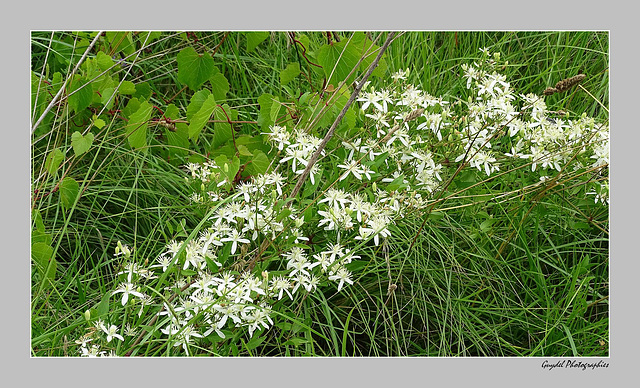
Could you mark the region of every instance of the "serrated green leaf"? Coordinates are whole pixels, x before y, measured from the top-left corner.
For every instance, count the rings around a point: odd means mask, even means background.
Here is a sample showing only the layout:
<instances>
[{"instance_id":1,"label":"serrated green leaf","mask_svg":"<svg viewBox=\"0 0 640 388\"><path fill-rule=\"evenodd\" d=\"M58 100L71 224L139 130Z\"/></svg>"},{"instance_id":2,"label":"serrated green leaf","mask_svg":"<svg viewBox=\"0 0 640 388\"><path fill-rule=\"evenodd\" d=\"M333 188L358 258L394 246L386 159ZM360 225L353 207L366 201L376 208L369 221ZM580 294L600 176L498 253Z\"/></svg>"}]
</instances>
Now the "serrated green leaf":
<instances>
[{"instance_id":1,"label":"serrated green leaf","mask_svg":"<svg viewBox=\"0 0 640 388\"><path fill-rule=\"evenodd\" d=\"M77 113L82 111L88 107L91 104L93 96L93 90L91 85L87 85L87 81L82 78L78 78L72 82L69 91L68 103L70 108Z\"/></svg>"},{"instance_id":2,"label":"serrated green leaf","mask_svg":"<svg viewBox=\"0 0 640 388\"><path fill-rule=\"evenodd\" d=\"M65 157L64 153L59 149L55 149L49 153L46 159L45 164L46 169L50 174L54 174L57 170Z\"/></svg>"},{"instance_id":3,"label":"serrated green leaf","mask_svg":"<svg viewBox=\"0 0 640 388\"><path fill-rule=\"evenodd\" d=\"M123 81L120 86L118 90L120 94L125 95L131 95L135 93L136 91L136 87L133 82L129 81Z\"/></svg>"},{"instance_id":4,"label":"serrated green leaf","mask_svg":"<svg viewBox=\"0 0 640 388\"><path fill-rule=\"evenodd\" d=\"M108 87L101 91L100 103L105 106L106 109L111 109L113 105L115 100L113 96L115 92L115 88L113 87Z\"/></svg>"},{"instance_id":5,"label":"serrated green leaf","mask_svg":"<svg viewBox=\"0 0 640 388\"><path fill-rule=\"evenodd\" d=\"M109 306L110 298L111 294L107 292L102 297L100 302L96 307L96 311L98 315L99 316L105 316L109 311Z\"/></svg>"},{"instance_id":6,"label":"serrated green leaf","mask_svg":"<svg viewBox=\"0 0 640 388\"><path fill-rule=\"evenodd\" d=\"M35 264L38 271L43 279L42 282L43 288L47 288L52 285L55 278L57 262L53 256L53 248L47 244L41 242L37 242L31 246L31 256Z\"/></svg>"},{"instance_id":7,"label":"serrated green leaf","mask_svg":"<svg viewBox=\"0 0 640 388\"><path fill-rule=\"evenodd\" d=\"M165 108L164 115L164 116L169 118L171 119L175 119L179 118L180 112L178 108L175 104L170 104Z\"/></svg>"},{"instance_id":8,"label":"serrated green leaf","mask_svg":"<svg viewBox=\"0 0 640 388\"><path fill-rule=\"evenodd\" d=\"M147 128L149 119L150 119L153 108L147 101L143 101L140 105L139 109L130 116L128 124L126 127L126 132L129 145L133 148L145 147L147 143Z\"/></svg>"},{"instance_id":9,"label":"serrated green leaf","mask_svg":"<svg viewBox=\"0 0 640 388\"><path fill-rule=\"evenodd\" d=\"M37 242L31 245L31 256L33 260L36 265L39 272L43 274L48 266L50 260L53 255L53 248L49 245L41 242Z\"/></svg>"},{"instance_id":10,"label":"serrated green leaf","mask_svg":"<svg viewBox=\"0 0 640 388\"><path fill-rule=\"evenodd\" d=\"M71 146L72 145L75 155L79 156L83 154L89 150L91 146L94 139L94 135L90 132L84 136L79 132L77 131L72 134Z\"/></svg>"},{"instance_id":11,"label":"serrated green leaf","mask_svg":"<svg viewBox=\"0 0 640 388\"><path fill-rule=\"evenodd\" d=\"M32 220L35 225L36 230L43 232L45 231L45 228L43 220L40 212L38 209L34 209L32 213Z\"/></svg>"},{"instance_id":12,"label":"serrated green leaf","mask_svg":"<svg viewBox=\"0 0 640 388\"><path fill-rule=\"evenodd\" d=\"M142 44L146 44L147 46L152 42L162 36L162 31L149 31L145 32L142 32L138 33L138 41Z\"/></svg>"},{"instance_id":13,"label":"serrated green leaf","mask_svg":"<svg viewBox=\"0 0 640 388\"><path fill-rule=\"evenodd\" d=\"M274 124L274 122L271 118L271 108L274 100L274 96L270 94L264 93L258 98L258 102L260 107L260 110L258 116L258 124L263 130Z\"/></svg>"},{"instance_id":14,"label":"serrated green leaf","mask_svg":"<svg viewBox=\"0 0 640 388\"><path fill-rule=\"evenodd\" d=\"M94 117L92 121L93 125L94 126L99 129L103 128L106 124L104 120L100 119L101 118Z\"/></svg>"},{"instance_id":15,"label":"serrated green leaf","mask_svg":"<svg viewBox=\"0 0 640 388\"><path fill-rule=\"evenodd\" d=\"M135 98L131 98L125 107L122 111L123 115L128 118L130 118L132 114L139 110L140 108L140 101L139 99L134 97Z\"/></svg>"},{"instance_id":16,"label":"serrated green leaf","mask_svg":"<svg viewBox=\"0 0 640 388\"><path fill-rule=\"evenodd\" d=\"M99 51L96 56L97 63L99 67L102 71L105 71L111 68L114 64L114 62L112 58L108 55L102 51Z\"/></svg>"},{"instance_id":17,"label":"serrated green leaf","mask_svg":"<svg viewBox=\"0 0 640 388\"><path fill-rule=\"evenodd\" d=\"M258 32L246 32L245 34L247 41L247 52L251 52L261 43L269 37L269 32L260 31Z\"/></svg>"},{"instance_id":18,"label":"serrated green leaf","mask_svg":"<svg viewBox=\"0 0 640 388\"><path fill-rule=\"evenodd\" d=\"M131 32L123 31L106 31L106 41L110 48L111 52L122 52L127 55L133 54L135 50L135 46L133 41Z\"/></svg>"},{"instance_id":19,"label":"serrated green leaf","mask_svg":"<svg viewBox=\"0 0 640 388\"><path fill-rule=\"evenodd\" d=\"M136 84L135 85L135 92L132 96L138 98L142 100L148 100L152 94L151 86L150 86L148 82L141 82Z\"/></svg>"},{"instance_id":20,"label":"serrated green leaf","mask_svg":"<svg viewBox=\"0 0 640 388\"><path fill-rule=\"evenodd\" d=\"M212 92L215 98L218 102L225 100L227 93L230 89L229 82L223 74L218 71L218 72L213 75L209 80L212 87Z\"/></svg>"},{"instance_id":21,"label":"serrated green leaf","mask_svg":"<svg viewBox=\"0 0 640 388\"><path fill-rule=\"evenodd\" d=\"M352 42L361 52L364 57L359 69L365 72L378 55L380 47L376 45L368 38L366 36L364 32L355 32L352 38ZM371 74L373 76L380 77L384 76L388 68L385 59L386 54L384 54Z\"/></svg>"},{"instance_id":22,"label":"serrated green leaf","mask_svg":"<svg viewBox=\"0 0 640 388\"><path fill-rule=\"evenodd\" d=\"M64 207L69 208L74 204L78 195L79 191L79 186L78 182L74 179L70 177L66 177L60 181L59 186L60 199Z\"/></svg>"},{"instance_id":23,"label":"serrated green leaf","mask_svg":"<svg viewBox=\"0 0 640 388\"><path fill-rule=\"evenodd\" d=\"M49 245L50 245L52 241L52 237L51 234L45 232L40 230L32 230L31 233L31 242L32 244L37 243L43 243Z\"/></svg>"},{"instance_id":24,"label":"serrated green leaf","mask_svg":"<svg viewBox=\"0 0 640 388\"><path fill-rule=\"evenodd\" d=\"M240 156L253 156L252 152L245 146L243 145L237 145L237 149Z\"/></svg>"},{"instance_id":25,"label":"serrated green leaf","mask_svg":"<svg viewBox=\"0 0 640 388\"><path fill-rule=\"evenodd\" d=\"M260 175L266 173L270 164L269 160L265 153L259 150L255 150L253 154L251 161L247 166L245 171L250 175Z\"/></svg>"},{"instance_id":26,"label":"serrated green leaf","mask_svg":"<svg viewBox=\"0 0 640 388\"><path fill-rule=\"evenodd\" d=\"M189 132L188 125L184 123L176 123L175 125L176 131L171 131L165 128L165 135L167 139L167 143L172 146L175 146L170 148L170 152L175 155L183 156L187 154L190 145L189 140ZM167 112L164 113L168 117L172 117L167 115Z\"/></svg>"},{"instance_id":27,"label":"serrated green leaf","mask_svg":"<svg viewBox=\"0 0 640 388\"><path fill-rule=\"evenodd\" d=\"M222 107L218 106L215 108L214 115L214 119L220 122L214 123L214 133L211 146L212 148L216 148L222 145L228 141L232 139L232 128L230 124L226 121L229 119L233 120L233 116L232 111L228 105L224 104Z\"/></svg>"},{"instance_id":28,"label":"serrated green leaf","mask_svg":"<svg viewBox=\"0 0 640 388\"><path fill-rule=\"evenodd\" d=\"M184 83L192 90L196 90L214 74L214 67L215 67L213 58L207 53L200 55L191 47L187 47L179 52L177 56L178 68L178 80Z\"/></svg>"},{"instance_id":29,"label":"serrated green leaf","mask_svg":"<svg viewBox=\"0 0 640 388\"><path fill-rule=\"evenodd\" d=\"M278 117L279 117L282 106L279 101L278 97L274 97L270 110L270 121L274 123L276 122Z\"/></svg>"},{"instance_id":30,"label":"serrated green leaf","mask_svg":"<svg viewBox=\"0 0 640 388\"><path fill-rule=\"evenodd\" d=\"M318 52L318 62L323 68L324 74L328 80L327 84L337 87L341 81L345 81L345 84L351 84L355 78L357 71L355 71L348 77L349 73L358 65L360 54L359 50L352 44L348 44L348 41L345 40L337 43L323 45Z\"/></svg>"},{"instance_id":31,"label":"serrated green leaf","mask_svg":"<svg viewBox=\"0 0 640 388\"><path fill-rule=\"evenodd\" d=\"M195 95L191 97L189 105L188 104L186 114L187 120L191 120L191 119L202 107L204 103L211 94L211 92L207 89L203 89L193 94Z\"/></svg>"},{"instance_id":32,"label":"serrated green leaf","mask_svg":"<svg viewBox=\"0 0 640 388\"><path fill-rule=\"evenodd\" d=\"M289 63L285 69L280 72L280 83L281 85L285 85L297 77L300 73L300 66L299 62L292 62L294 63Z\"/></svg>"},{"instance_id":33,"label":"serrated green leaf","mask_svg":"<svg viewBox=\"0 0 640 388\"><path fill-rule=\"evenodd\" d=\"M196 140L204 127L207 123L213 112L216 107L216 103L215 99L213 95L209 94L205 101L204 100L197 112L193 113L189 125L188 130L188 134L190 139Z\"/></svg>"}]
</instances>

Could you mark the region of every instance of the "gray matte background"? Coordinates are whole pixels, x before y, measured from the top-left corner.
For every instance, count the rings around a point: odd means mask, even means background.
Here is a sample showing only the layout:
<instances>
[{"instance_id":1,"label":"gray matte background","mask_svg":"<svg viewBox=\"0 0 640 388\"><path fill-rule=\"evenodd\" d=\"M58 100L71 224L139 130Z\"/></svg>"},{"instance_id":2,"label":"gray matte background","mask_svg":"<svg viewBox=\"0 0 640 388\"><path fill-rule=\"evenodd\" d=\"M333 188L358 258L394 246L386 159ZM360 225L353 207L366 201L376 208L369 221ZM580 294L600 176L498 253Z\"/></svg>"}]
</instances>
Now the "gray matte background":
<instances>
[{"instance_id":1,"label":"gray matte background","mask_svg":"<svg viewBox=\"0 0 640 388\"><path fill-rule=\"evenodd\" d=\"M13 3L3 9L2 46L2 124L2 195L5 212L2 219L3 262L2 298L3 368L6 380L12 386L129 386L182 387L261 386L398 387L407 386L426 387L444 384L451 386L552 386L603 387L629 376L634 380L637 341L637 263L639 256L635 248L638 213L634 195L638 174L633 158L638 154L637 94L635 73L638 47L637 11L631 2L582 2L577 6L554 1L442 1L438 3L410 1L375 2L319 1L255 1L220 2L214 1L162 1L146 2L34 1ZM597 370L557 369L549 371L540 367L544 360L553 363L560 358L434 358L288 359L261 358L221 359L96 359L30 358L30 266L29 261L30 167L29 110L30 30L116 30L556 30L610 30L611 148L611 260L610 265L611 325L610 357L602 359L610 368ZM601 359L583 358L587 362L596 362Z\"/></svg>"}]
</instances>

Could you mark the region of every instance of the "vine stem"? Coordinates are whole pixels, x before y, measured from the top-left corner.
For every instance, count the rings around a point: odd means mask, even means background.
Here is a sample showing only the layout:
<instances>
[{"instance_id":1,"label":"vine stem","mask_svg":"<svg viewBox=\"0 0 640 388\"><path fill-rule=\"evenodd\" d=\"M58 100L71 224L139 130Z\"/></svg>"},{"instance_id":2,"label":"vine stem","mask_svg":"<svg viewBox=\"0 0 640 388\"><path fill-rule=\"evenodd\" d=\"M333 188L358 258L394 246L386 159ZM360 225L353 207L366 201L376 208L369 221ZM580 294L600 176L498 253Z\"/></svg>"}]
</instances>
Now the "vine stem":
<instances>
[{"instance_id":1,"label":"vine stem","mask_svg":"<svg viewBox=\"0 0 640 388\"><path fill-rule=\"evenodd\" d=\"M31 133L32 135L44 118L56 103L64 91L68 82L73 76L77 70L83 62L87 56L104 32L105 31L99 31L98 33L91 43L87 48L82 56L71 73L67 78L62 86L35 124L31 127Z\"/></svg>"}]
</instances>

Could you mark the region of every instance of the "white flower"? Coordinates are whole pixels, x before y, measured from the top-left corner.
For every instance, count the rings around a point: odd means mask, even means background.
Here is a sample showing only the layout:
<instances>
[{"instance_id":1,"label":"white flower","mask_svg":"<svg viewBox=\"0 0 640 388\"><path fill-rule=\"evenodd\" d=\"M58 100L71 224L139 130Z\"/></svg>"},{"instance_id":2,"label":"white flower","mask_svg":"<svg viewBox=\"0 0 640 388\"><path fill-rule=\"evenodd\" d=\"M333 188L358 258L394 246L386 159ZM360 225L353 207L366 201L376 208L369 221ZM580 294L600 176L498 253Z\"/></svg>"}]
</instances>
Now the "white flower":
<instances>
[{"instance_id":1,"label":"white flower","mask_svg":"<svg viewBox=\"0 0 640 388\"><path fill-rule=\"evenodd\" d=\"M378 101L380 101L380 96L374 91L370 91L372 92L365 92L363 97L357 99L357 101L361 101L364 102L361 108L361 110L365 110L370 106L368 105L373 104L378 110L382 111L383 107L379 104L378 105Z\"/></svg>"},{"instance_id":2,"label":"white flower","mask_svg":"<svg viewBox=\"0 0 640 388\"><path fill-rule=\"evenodd\" d=\"M350 172L357 180L362 180L362 176L361 174L365 172L360 168L359 169L359 164L357 160L352 160L348 162L347 161L343 162L346 164L340 164L336 166L346 170L346 172L341 175L340 180L341 181L347 178Z\"/></svg>"},{"instance_id":3,"label":"white flower","mask_svg":"<svg viewBox=\"0 0 640 388\"><path fill-rule=\"evenodd\" d=\"M122 299L122 303L123 307L127 303L129 296L129 294L136 296L140 298L144 298L145 295L136 290L134 284L127 282L123 283L121 283L118 288L114 291L113 290L112 295L114 295L117 293L123 293Z\"/></svg>"},{"instance_id":4,"label":"white flower","mask_svg":"<svg viewBox=\"0 0 640 388\"><path fill-rule=\"evenodd\" d=\"M336 208L340 207L344 208L344 206L350 202L347 194L343 190L339 189L329 189L325 195L325 198L319 201L318 203L328 202L328 206Z\"/></svg>"},{"instance_id":5,"label":"white flower","mask_svg":"<svg viewBox=\"0 0 640 388\"><path fill-rule=\"evenodd\" d=\"M114 337L122 341L124 341L124 339L121 335L117 334L117 330L118 330L117 326L113 325L112 325L108 328L107 328L103 325L100 326L101 330L107 334L107 342L110 342Z\"/></svg>"},{"instance_id":6,"label":"white flower","mask_svg":"<svg viewBox=\"0 0 640 388\"><path fill-rule=\"evenodd\" d=\"M236 229L233 229L228 237L220 239L223 242L231 241L232 243L231 254L234 254L237 248L238 243L250 243L250 240L243 238L243 235L239 233Z\"/></svg>"},{"instance_id":7,"label":"white flower","mask_svg":"<svg viewBox=\"0 0 640 388\"><path fill-rule=\"evenodd\" d=\"M408 68L405 70L399 70L393 74L391 76L394 81L402 80L406 80L406 79L409 74L409 70Z\"/></svg>"},{"instance_id":8,"label":"white flower","mask_svg":"<svg viewBox=\"0 0 640 388\"><path fill-rule=\"evenodd\" d=\"M284 291L289 295L290 299L293 299L293 297L289 290L291 287L290 281L281 276L272 279L271 284L271 291L278 294L278 301L282 298Z\"/></svg>"},{"instance_id":9,"label":"white flower","mask_svg":"<svg viewBox=\"0 0 640 388\"><path fill-rule=\"evenodd\" d=\"M279 163L284 163L291 159L292 163L292 169L294 172L297 171L296 167L298 162L299 163L306 167L309 161L305 160L306 153L302 150L298 149L294 144L286 149L287 156L281 159Z\"/></svg>"},{"instance_id":10,"label":"white flower","mask_svg":"<svg viewBox=\"0 0 640 388\"><path fill-rule=\"evenodd\" d=\"M329 276L329 280L335 281L339 281L338 290L339 292L343 286L345 282L351 285L354 283L351 279L351 274L346 268L342 267L338 269L334 275Z\"/></svg>"},{"instance_id":11,"label":"white flower","mask_svg":"<svg viewBox=\"0 0 640 388\"><path fill-rule=\"evenodd\" d=\"M182 331L178 335L174 344L174 346L178 346L182 345L182 346L185 351L187 355L189 355L188 346L191 343L192 339L191 337L195 337L202 338L203 336L194 329L192 325L189 325L182 328Z\"/></svg>"},{"instance_id":12,"label":"white flower","mask_svg":"<svg viewBox=\"0 0 640 388\"><path fill-rule=\"evenodd\" d=\"M163 272L166 272L167 268L171 265L174 260L174 259L170 257L165 254L162 254L157 258L158 264L151 265L150 268L153 268L162 267Z\"/></svg>"}]
</instances>

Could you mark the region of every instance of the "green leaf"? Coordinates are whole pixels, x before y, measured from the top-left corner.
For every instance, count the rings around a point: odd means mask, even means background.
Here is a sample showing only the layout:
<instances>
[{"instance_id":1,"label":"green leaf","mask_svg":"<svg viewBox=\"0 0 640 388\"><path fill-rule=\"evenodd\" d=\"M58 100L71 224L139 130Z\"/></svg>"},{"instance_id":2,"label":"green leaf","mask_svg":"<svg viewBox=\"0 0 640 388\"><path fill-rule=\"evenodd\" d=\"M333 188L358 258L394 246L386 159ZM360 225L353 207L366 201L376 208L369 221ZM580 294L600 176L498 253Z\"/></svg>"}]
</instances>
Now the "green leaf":
<instances>
[{"instance_id":1,"label":"green leaf","mask_svg":"<svg viewBox=\"0 0 640 388\"><path fill-rule=\"evenodd\" d=\"M228 105L224 104L222 107L216 106L214 113L214 119L222 122L218 122L214 123L214 135L211 143L212 148L216 148L222 145L233 138L231 123L225 122L229 119L233 120L233 116L232 111Z\"/></svg>"},{"instance_id":2,"label":"green leaf","mask_svg":"<svg viewBox=\"0 0 640 388\"><path fill-rule=\"evenodd\" d=\"M180 114L179 110L175 104L169 104L165 109L164 116L174 120L178 118Z\"/></svg>"},{"instance_id":3,"label":"green leaf","mask_svg":"<svg viewBox=\"0 0 640 388\"><path fill-rule=\"evenodd\" d=\"M147 128L149 119L150 119L153 108L147 101L143 101L140 105L139 109L130 116L129 121L126 127L126 132L129 145L133 148L145 147L147 143Z\"/></svg>"},{"instance_id":4,"label":"green leaf","mask_svg":"<svg viewBox=\"0 0 640 388\"><path fill-rule=\"evenodd\" d=\"M493 218L489 218L487 219L481 223L479 227L482 232L487 232L492 229L491 228L491 227L497 220Z\"/></svg>"},{"instance_id":5,"label":"green leaf","mask_svg":"<svg viewBox=\"0 0 640 388\"><path fill-rule=\"evenodd\" d=\"M212 92L216 100L219 101L225 100L227 97L227 93L230 89L229 83L225 76L216 68L215 68L213 76L209 80L212 87Z\"/></svg>"},{"instance_id":6,"label":"green leaf","mask_svg":"<svg viewBox=\"0 0 640 388\"><path fill-rule=\"evenodd\" d=\"M55 149L49 153L46 159L45 163L45 167L48 172L53 175L57 170L65 157L64 153L59 149Z\"/></svg>"},{"instance_id":7,"label":"green leaf","mask_svg":"<svg viewBox=\"0 0 640 388\"><path fill-rule=\"evenodd\" d=\"M105 121L99 118L94 115L93 120L92 118L92 123L96 128L101 129L106 125ZM93 141L93 136L92 139Z\"/></svg>"},{"instance_id":8,"label":"green leaf","mask_svg":"<svg viewBox=\"0 0 640 388\"><path fill-rule=\"evenodd\" d=\"M138 41L142 44L146 44L147 46L152 42L162 36L162 31L151 31L147 32L140 32L138 35Z\"/></svg>"},{"instance_id":9,"label":"green leaf","mask_svg":"<svg viewBox=\"0 0 640 388\"><path fill-rule=\"evenodd\" d=\"M135 93L136 91L136 87L133 82L129 81L123 81L120 86L118 90L120 94L125 95L131 95Z\"/></svg>"},{"instance_id":10,"label":"green leaf","mask_svg":"<svg viewBox=\"0 0 640 388\"><path fill-rule=\"evenodd\" d=\"M169 149L171 154L184 156L188 153L188 149L190 145L189 140L189 132L188 125L184 123L175 123L176 131L171 131L165 127L165 135L167 139L167 144L174 147ZM164 115L171 119L177 119L179 116L179 109L174 104L170 104L165 110Z\"/></svg>"},{"instance_id":11,"label":"green leaf","mask_svg":"<svg viewBox=\"0 0 640 388\"><path fill-rule=\"evenodd\" d=\"M111 68L114 64L114 62L112 58L108 55L102 51L99 51L96 56L97 63L99 67L102 71L105 71Z\"/></svg>"},{"instance_id":12,"label":"green leaf","mask_svg":"<svg viewBox=\"0 0 640 388\"><path fill-rule=\"evenodd\" d=\"M47 244L41 242L37 242L31 246L31 255L32 259L36 265L37 270L43 278L43 288L47 288L52 285L56 275L57 262L53 256L53 248Z\"/></svg>"},{"instance_id":13,"label":"green leaf","mask_svg":"<svg viewBox=\"0 0 640 388\"><path fill-rule=\"evenodd\" d=\"M78 182L74 179L70 177L65 177L59 184L60 199L63 206L69 209L75 202L79 192L79 186Z\"/></svg>"},{"instance_id":14,"label":"green leaf","mask_svg":"<svg viewBox=\"0 0 640 388\"><path fill-rule=\"evenodd\" d=\"M200 55L191 47L187 47L179 52L177 56L178 70L178 80L184 83L192 90L196 90L214 74L214 67L215 67L213 58L207 53Z\"/></svg>"},{"instance_id":15,"label":"green leaf","mask_svg":"<svg viewBox=\"0 0 640 388\"><path fill-rule=\"evenodd\" d=\"M193 116L201 109L204 103L211 94L211 92L207 89L203 89L193 94L191 98L189 105L187 106L186 117L189 122Z\"/></svg>"},{"instance_id":16,"label":"green leaf","mask_svg":"<svg viewBox=\"0 0 640 388\"><path fill-rule=\"evenodd\" d=\"M109 87L107 88L106 88L100 92L101 94L100 103L105 106L106 109L111 109L114 103L115 99L116 98L112 98L115 92L115 88L113 87Z\"/></svg>"},{"instance_id":17,"label":"green leaf","mask_svg":"<svg viewBox=\"0 0 640 388\"><path fill-rule=\"evenodd\" d=\"M148 100L152 94L151 86L150 86L148 82L142 82L135 84L135 93L133 93L133 97L136 97L142 100Z\"/></svg>"},{"instance_id":18,"label":"green leaf","mask_svg":"<svg viewBox=\"0 0 640 388\"><path fill-rule=\"evenodd\" d=\"M288 345L297 346L308 343L311 341L309 339L303 338L293 337L295 338L291 338L283 343L283 345Z\"/></svg>"},{"instance_id":19,"label":"green leaf","mask_svg":"<svg viewBox=\"0 0 640 388\"><path fill-rule=\"evenodd\" d=\"M331 44L326 44L322 46L318 52L318 62L323 68L324 73L328 80L327 84L332 85L337 88L340 81L345 81L345 84L351 84L355 78L357 71L354 71L351 76L347 78L350 72L357 66L360 55L359 51L354 44L348 44L347 40Z\"/></svg>"},{"instance_id":20,"label":"green leaf","mask_svg":"<svg viewBox=\"0 0 640 388\"><path fill-rule=\"evenodd\" d=\"M39 243L43 243L49 245L50 245L52 241L52 237L51 234L45 233L44 231L38 230L32 230L31 233L31 242L32 244Z\"/></svg>"},{"instance_id":21,"label":"green leaf","mask_svg":"<svg viewBox=\"0 0 640 388\"><path fill-rule=\"evenodd\" d=\"M216 102L214 96L211 94L209 94L205 101L203 101L198 110L192 114L189 125L188 130L188 134L190 139L197 140L200 133L204 127L207 123L213 112L216 107Z\"/></svg>"},{"instance_id":22,"label":"green leaf","mask_svg":"<svg viewBox=\"0 0 640 388\"><path fill-rule=\"evenodd\" d=\"M237 145L237 149L240 156L253 156L252 152L245 146L243 145Z\"/></svg>"},{"instance_id":23,"label":"green leaf","mask_svg":"<svg viewBox=\"0 0 640 388\"><path fill-rule=\"evenodd\" d=\"M279 117L282 106L279 101L278 97L274 97L270 110L270 120L274 123L276 122L278 117Z\"/></svg>"},{"instance_id":24,"label":"green leaf","mask_svg":"<svg viewBox=\"0 0 640 388\"><path fill-rule=\"evenodd\" d=\"M94 135L90 132L84 136L79 132L77 131L72 134L71 146L72 145L75 155L79 156L83 154L89 150L91 146L94 139Z\"/></svg>"},{"instance_id":25,"label":"green leaf","mask_svg":"<svg viewBox=\"0 0 640 388\"><path fill-rule=\"evenodd\" d=\"M53 248L49 245L41 242L37 242L31 245L31 256L33 260L36 265L39 272L43 274L48 266L49 262L53 255Z\"/></svg>"},{"instance_id":26,"label":"green leaf","mask_svg":"<svg viewBox=\"0 0 640 388\"><path fill-rule=\"evenodd\" d=\"M280 72L280 81L281 85L285 85L297 77L300 73L300 66L299 62L292 62L294 63L289 63L285 69Z\"/></svg>"},{"instance_id":27,"label":"green leaf","mask_svg":"<svg viewBox=\"0 0 640 388\"><path fill-rule=\"evenodd\" d=\"M248 350L252 350L259 346L266 338L267 337L255 335L245 344L245 346Z\"/></svg>"},{"instance_id":28,"label":"green leaf","mask_svg":"<svg viewBox=\"0 0 640 388\"><path fill-rule=\"evenodd\" d=\"M135 98L131 98L125 107L122 111L123 115L128 118L130 118L133 113L134 113L141 108L140 107L141 103L140 103L139 99L134 97Z\"/></svg>"},{"instance_id":29,"label":"green leaf","mask_svg":"<svg viewBox=\"0 0 640 388\"><path fill-rule=\"evenodd\" d=\"M122 52L127 55L133 54L135 50L135 46L133 41L131 32L119 31L106 31L106 41L110 48L111 52L117 53L118 52Z\"/></svg>"},{"instance_id":30,"label":"green leaf","mask_svg":"<svg viewBox=\"0 0 640 388\"><path fill-rule=\"evenodd\" d=\"M259 31L261 32L245 32L245 34L247 41L247 52L249 53L253 51L257 46L269 37L269 32Z\"/></svg>"},{"instance_id":31,"label":"green leaf","mask_svg":"<svg viewBox=\"0 0 640 388\"><path fill-rule=\"evenodd\" d=\"M71 83L70 91L68 101L69 106L73 111L77 113L82 111L88 107L91 104L93 96L93 90L91 85L87 85L87 81L82 78L78 78Z\"/></svg>"},{"instance_id":32,"label":"green leaf","mask_svg":"<svg viewBox=\"0 0 640 388\"><path fill-rule=\"evenodd\" d=\"M257 121L261 129L266 130L270 126L274 124L275 120L271 119L272 106L277 98L270 94L264 93L258 99L258 101L260 108Z\"/></svg>"},{"instance_id":33,"label":"green leaf","mask_svg":"<svg viewBox=\"0 0 640 388\"><path fill-rule=\"evenodd\" d=\"M216 164L222 171L222 175L227 182L227 188L231 188L231 183L234 181L235 177L239 170L240 164L240 160L234 156L231 161L224 155L220 155L214 159Z\"/></svg>"},{"instance_id":34,"label":"green leaf","mask_svg":"<svg viewBox=\"0 0 640 388\"><path fill-rule=\"evenodd\" d=\"M107 292L102 297L100 302L97 306L96 309L98 316L105 316L109 311L109 303L111 294Z\"/></svg>"},{"instance_id":35,"label":"green leaf","mask_svg":"<svg viewBox=\"0 0 640 388\"><path fill-rule=\"evenodd\" d=\"M355 32L352 39L352 43L361 51L363 56L367 53L360 65L360 70L365 72L368 68L378 55L378 51L380 47L372 43L371 40L366 37L365 33L360 31L361 32ZM380 77L384 76L388 68L385 58L386 54L384 54L371 74L373 76Z\"/></svg>"},{"instance_id":36,"label":"green leaf","mask_svg":"<svg viewBox=\"0 0 640 388\"><path fill-rule=\"evenodd\" d=\"M32 221L34 222L36 230L43 232L45 231L45 228L43 220L40 212L38 209L34 209L32 213Z\"/></svg>"},{"instance_id":37,"label":"green leaf","mask_svg":"<svg viewBox=\"0 0 640 388\"><path fill-rule=\"evenodd\" d=\"M405 179L404 175L400 175L400 176L396 178L391 182L387 185L386 190L389 191L395 191L406 187L406 183L405 185L404 180Z\"/></svg>"}]
</instances>

